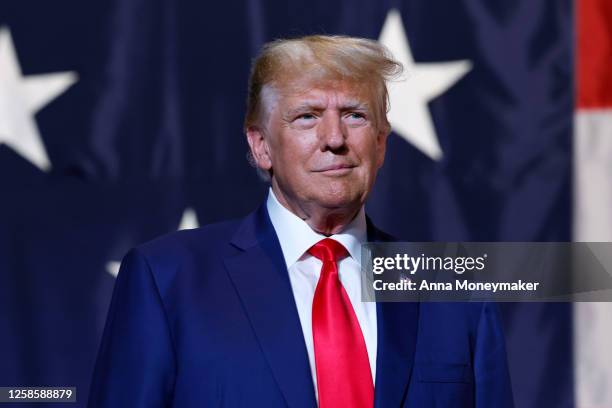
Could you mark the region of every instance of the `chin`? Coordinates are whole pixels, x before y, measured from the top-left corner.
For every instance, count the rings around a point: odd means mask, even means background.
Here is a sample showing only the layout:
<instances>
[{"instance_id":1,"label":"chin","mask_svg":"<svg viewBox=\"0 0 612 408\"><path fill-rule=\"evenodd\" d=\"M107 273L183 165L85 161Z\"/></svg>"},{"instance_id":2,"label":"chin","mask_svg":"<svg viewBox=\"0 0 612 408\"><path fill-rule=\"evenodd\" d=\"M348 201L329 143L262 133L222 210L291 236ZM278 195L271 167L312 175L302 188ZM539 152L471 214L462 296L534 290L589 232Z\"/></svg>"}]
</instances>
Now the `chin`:
<instances>
[{"instance_id":1,"label":"chin","mask_svg":"<svg viewBox=\"0 0 612 408\"><path fill-rule=\"evenodd\" d=\"M322 206L330 209L337 208L349 208L361 205L361 195L351 189L345 189L332 188L328 189L323 189L319 190L317 200Z\"/></svg>"}]
</instances>

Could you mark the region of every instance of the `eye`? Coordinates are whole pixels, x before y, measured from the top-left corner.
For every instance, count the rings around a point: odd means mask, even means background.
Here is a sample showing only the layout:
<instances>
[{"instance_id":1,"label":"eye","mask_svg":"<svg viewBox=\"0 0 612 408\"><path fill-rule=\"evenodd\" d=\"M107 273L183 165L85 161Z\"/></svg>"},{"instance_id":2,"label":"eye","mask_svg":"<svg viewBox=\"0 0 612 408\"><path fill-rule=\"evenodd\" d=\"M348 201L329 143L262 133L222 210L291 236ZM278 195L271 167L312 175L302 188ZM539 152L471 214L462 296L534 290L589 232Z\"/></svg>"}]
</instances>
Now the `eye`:
<instances>
[{"instance_id":1,"label":"eye","mask_svg":"<svg viewBox=\"0 0 612 408\"><path fill-rule=\"evenodd\" d=\"M354 125L361 125L366 123L367 119L365 114L361 112L349 112L345 115L345 119L349 124Z\"/></svg>"},{"instance_id":2,"label":"eye","mask_svg":"<svg viewBox=\"0 0 612 408\"><path fill-rule=\"evenodd\" d=\"M315 119L315 116L313 114L309 113L305 113L296 117L295 120L310 120Z\"/></svg>"},{"instance_id":3,"label":"eye","mask_svg":"<svg viewBox=\"0 0 612 408\"><path fill-rule=\"evenodd\" d=\"M291 121L292 126L298 129L309 129L316 126L317 121L317 117L316 113L312 112L307 112L301 113L295 115Z\"/></svg>"}]
</instances>

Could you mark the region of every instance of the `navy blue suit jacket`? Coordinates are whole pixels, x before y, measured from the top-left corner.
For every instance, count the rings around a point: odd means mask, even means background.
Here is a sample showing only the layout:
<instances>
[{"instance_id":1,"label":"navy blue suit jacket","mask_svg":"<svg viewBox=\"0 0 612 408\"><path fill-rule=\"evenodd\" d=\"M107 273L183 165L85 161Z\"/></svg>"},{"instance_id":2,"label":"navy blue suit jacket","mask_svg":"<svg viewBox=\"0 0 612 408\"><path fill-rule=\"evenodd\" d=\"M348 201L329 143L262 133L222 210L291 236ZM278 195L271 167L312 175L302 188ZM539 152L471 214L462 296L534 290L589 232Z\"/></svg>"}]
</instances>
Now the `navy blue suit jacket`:
<instances>
[{"instance_id":1,"label":"navy blue suit jacket","mask_svg":"<svg viewBox=\"0 0 612 408\"><path fill-rule=\"evenodd\" d=\"M94 373L89 400L89 407L288 407L297 408L316 407L316 402L308 357L296 307L278 239L264 205L243 220L223 223L172 233L131 250L124 259L116 283ZM495 304L482 303L378 303L377 308L378 347L375 386L375 407L509 407L513 405L503 337ZM390 238L368 224L368 241L384 241Z\"/></svg>"}]
</instances>

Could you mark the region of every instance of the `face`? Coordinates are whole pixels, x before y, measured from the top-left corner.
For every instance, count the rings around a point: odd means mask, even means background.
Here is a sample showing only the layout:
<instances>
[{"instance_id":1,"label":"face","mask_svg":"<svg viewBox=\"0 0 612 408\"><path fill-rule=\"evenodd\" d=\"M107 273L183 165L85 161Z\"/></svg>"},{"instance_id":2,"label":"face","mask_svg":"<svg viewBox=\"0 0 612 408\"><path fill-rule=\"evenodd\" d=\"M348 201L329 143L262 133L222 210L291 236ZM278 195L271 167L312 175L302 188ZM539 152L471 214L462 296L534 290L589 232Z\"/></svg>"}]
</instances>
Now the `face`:
<instances>
[{"instance_id":1,"label":"face","mask_svg":"<svg viewBox=\"0 0 612 408\"><path fill-rule=\"evenodd\" d=\"M251 129L247 132L248 140L258 167L272 172L272 186L279 200L284 201L297 213L317 209L331 210L360 208L371 189L377 172L384 160L387 133L378 129L374 122L374 101L354 85L344 82L335 82L324 86L289 92L283 91L275 93L264 130Z\"/></svg>"}]
</instances>

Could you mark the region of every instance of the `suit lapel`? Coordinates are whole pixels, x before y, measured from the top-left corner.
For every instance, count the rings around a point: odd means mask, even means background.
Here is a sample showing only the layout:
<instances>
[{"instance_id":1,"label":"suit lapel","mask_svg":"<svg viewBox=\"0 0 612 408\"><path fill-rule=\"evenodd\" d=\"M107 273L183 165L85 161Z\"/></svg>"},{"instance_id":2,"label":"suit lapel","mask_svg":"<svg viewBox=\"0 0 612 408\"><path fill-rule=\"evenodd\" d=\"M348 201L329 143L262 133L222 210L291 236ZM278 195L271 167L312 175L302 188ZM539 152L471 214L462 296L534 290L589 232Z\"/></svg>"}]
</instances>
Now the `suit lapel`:
<instances>
[{"instance_id":1,"label":"suit lapel","mask_svg":"<svg viewBox=\"0 0 612 408\"><path fill-rule=\"evenodd\" d=\"M407 389L412 373L418 324L419 304L410 302L379 302L377 306L377 352L375 398L375 408L399 408L405 398ZM376 229L368 218L368 240L372 242L378 242L393 241L392 237Z\"/></svg>"},{"instance_id":2,"label":"suit lapel","mask_svg":"<svg viewBox=\"0 0 612 408\"><path fill-rule=\"evenodd\" d=\"M290 282L278 240L268 216L266 208L263 204L256 212L247 217L233 239L232 244L241 250L240 254L225 260L226 267L245 308L257 338L277 383L289 407L316 407L314 390L307 352Z\"/></svg>"}]
</instances>

